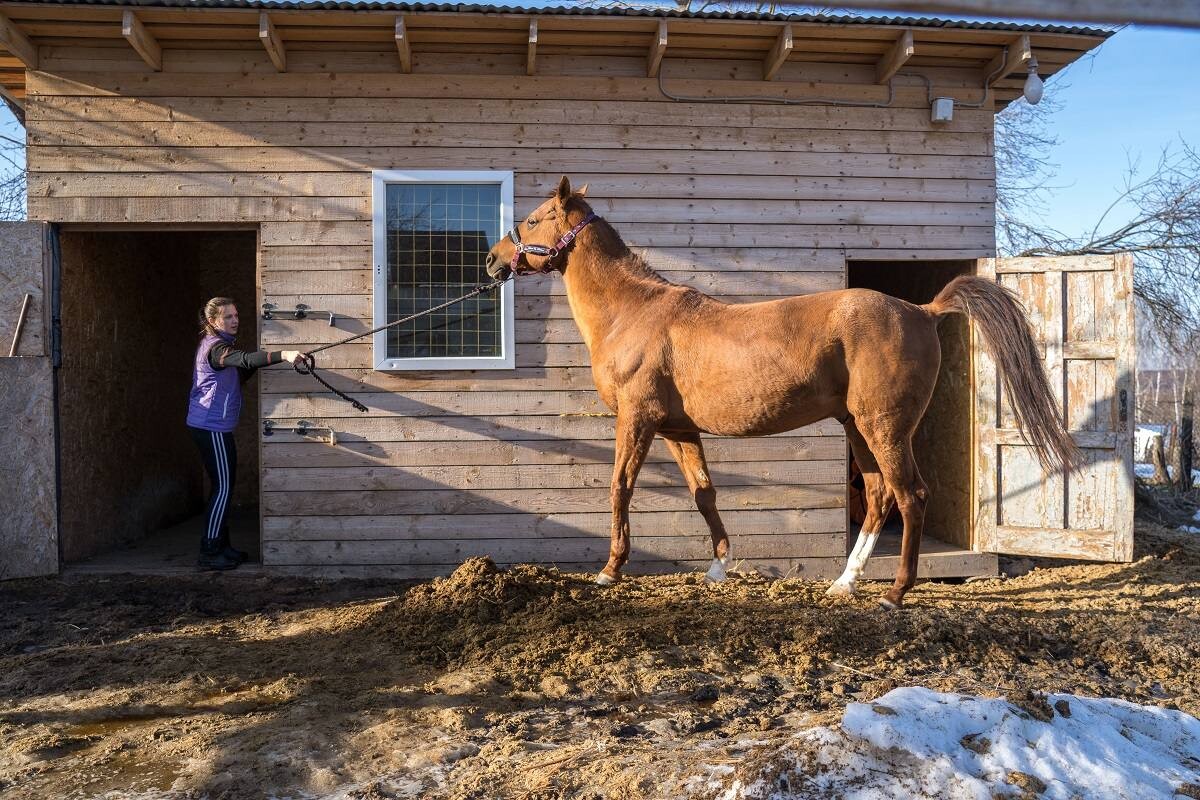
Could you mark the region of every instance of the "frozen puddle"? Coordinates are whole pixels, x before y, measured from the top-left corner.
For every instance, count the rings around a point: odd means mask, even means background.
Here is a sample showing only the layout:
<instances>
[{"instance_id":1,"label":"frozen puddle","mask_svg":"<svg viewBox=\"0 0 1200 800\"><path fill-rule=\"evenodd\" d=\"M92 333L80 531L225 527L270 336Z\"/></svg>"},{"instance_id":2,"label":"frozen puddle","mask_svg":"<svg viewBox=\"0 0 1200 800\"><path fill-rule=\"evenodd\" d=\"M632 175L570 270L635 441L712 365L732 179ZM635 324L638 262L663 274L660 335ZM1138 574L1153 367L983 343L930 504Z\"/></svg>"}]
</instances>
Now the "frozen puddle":
<instances>
[{"instance_id":1,"label":"frozen puddle","mask_svg":"<svg viewBox=\"0 0 1200 800\"><path fill-rule=\"evenodd\" d=\"M1183 713L1111 699L1096 699L1056 694L1046 695L1046 704L1022 709L1004 700L941 693L918 687L898 688L870 704L849 704L840 726L805 729L780 750L763 777L740 776L719 796L724 800L798 800L802 798L844 798L848 800L880 800L899 797L991 800L998 797L1035 797L1092 800L1200 797L1200 720Z\"/></svg>"}]
</instances>

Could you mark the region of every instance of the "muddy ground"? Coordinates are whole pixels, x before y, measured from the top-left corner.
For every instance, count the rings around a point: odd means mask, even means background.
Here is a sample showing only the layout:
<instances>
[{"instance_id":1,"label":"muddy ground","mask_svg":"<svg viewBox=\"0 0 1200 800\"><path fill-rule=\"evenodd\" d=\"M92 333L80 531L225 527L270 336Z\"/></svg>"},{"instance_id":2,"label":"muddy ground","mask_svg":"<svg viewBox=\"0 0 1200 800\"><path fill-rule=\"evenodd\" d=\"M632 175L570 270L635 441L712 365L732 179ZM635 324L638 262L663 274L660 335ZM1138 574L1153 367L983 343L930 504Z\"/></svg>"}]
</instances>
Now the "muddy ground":
<instances>
[{"instance_id":1,"label":"muddy ground","mask_svg":"<svg viewBox=\"0 0 1200 800\"><path fill-rule=\"evenodd\" d=\"M884 585L870 583L854 602L824 598L825 583L737 575L721 586L706 586L699 575L632 578L609 590L594 586L587 577L526 566L500 571L485 560L470 561L448 579L419 583L364 581L323 582L230 575L21 581L0 585L0 794L7 798L89 797L618 798L713 796L738 777L770 771L769 752L803 724L836 717L848 701L874 699L900 684L1014 698L1036 690L1116 697L1200 713L1200 537L1141 521L1135 563L1090 565L1042 561L1020 577L918 585L904 610L885 614L872 601Z\"/></svg>"}]
</instances>

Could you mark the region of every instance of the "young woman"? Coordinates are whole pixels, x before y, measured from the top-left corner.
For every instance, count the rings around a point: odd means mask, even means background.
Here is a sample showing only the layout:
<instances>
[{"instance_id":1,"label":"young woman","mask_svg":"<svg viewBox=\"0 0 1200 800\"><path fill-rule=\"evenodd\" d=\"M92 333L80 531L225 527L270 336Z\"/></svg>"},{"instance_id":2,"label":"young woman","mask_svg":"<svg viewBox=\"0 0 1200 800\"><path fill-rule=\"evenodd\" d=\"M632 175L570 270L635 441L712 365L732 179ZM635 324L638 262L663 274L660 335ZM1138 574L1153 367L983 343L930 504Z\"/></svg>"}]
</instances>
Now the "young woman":
<instances>
[{"instance_id":1,"label":"young woman","mask_svg":"<svg viewBox=\"0 0 1200 800\"><path fill-rule=\"evenodd\" d=\"M191 435L200 451L213 488L206 509L206 524L198 563L202 570L231 570L247 559L247 553L234 549L230 544L226 520L230 496L235 477L236 451L233 432L237 425L242 404L241 385L260 367L287 362L298 363L304 355L299 351L244 351L233 348L239 325L237 308L232 298L216 297L209 300L200 312L201 338L194 360L193 379L186 422Z\"/></svg>"}]
</instances>

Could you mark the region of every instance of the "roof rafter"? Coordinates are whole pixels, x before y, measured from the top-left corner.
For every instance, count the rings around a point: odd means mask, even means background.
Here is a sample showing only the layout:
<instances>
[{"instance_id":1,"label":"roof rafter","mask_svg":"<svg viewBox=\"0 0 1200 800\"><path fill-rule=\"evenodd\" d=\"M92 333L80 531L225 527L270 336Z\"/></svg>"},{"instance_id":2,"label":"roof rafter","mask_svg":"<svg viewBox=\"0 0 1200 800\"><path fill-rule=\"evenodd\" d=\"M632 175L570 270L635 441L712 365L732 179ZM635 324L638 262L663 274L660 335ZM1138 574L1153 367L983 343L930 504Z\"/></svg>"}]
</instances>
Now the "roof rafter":
<instances>
[{"instance_id":1,"label":"roof rafter","mask_svg":"<svg viewBox=\"0 0 1200 800\"><path fill-rule=\"evenodd\" d=\"M122 35L140 56L146 64L156 71L162 71L162 49L158 42L147 30L141 21L132 10L126 9L122 16Z\"/></svg>"},{"instance_id":2,"label":"roof rafter","mask_svg":"<svg viewBox=\"0 0 1200 800\"><path fill-rule=\"evenodd\" d=\"M788 24L782 27L770 52L763 63L764 69L763 80L768 81L773 80L789 56L794 46L792 26Z\"/></svg>"},{"instance_id":3,"label":"roof rafter","mask_svg":"<svg viewBox=\"0 0 1200 800\"><path fill-rule=\"evenodd\" d=\"M276 28L266 11L260 13L259 20L258 37L276 68L278 72L286 72L286 50Z\"/></svg>"},{"instance_id":4,"label":"roof rafter","mask_svg":"<svg viewBox=\"0 0 1200 800\"><path fill-rule=\"evenodd\" d=\"M905 30L895 43L880 60L876 65L876 84L885 84L896 74L913 55L915 51L912 30Z\"/></svg>"},{"instance_id":5,"label":"roof rafter","mask_svg":"<svg viewBox=\"0 0 1200 800\"><path fill-rule=\"evenodd\" d=\"M18 28L8 17L0 12L0 44L9 52L23 63L27 69L38 69L38 52L37 48L25 33Z\"/></svg>"},{"instance_id":6,"label":"roof rafter","mask_svg":"<svg viewBox=\"0 0 1200 800\"><path fill-rule=\"evenodd\" d=\"M23 125L25 121L24 117L25 109L24 102L20 99L7 87L0 83L0 97L5 102L9 104L18 120Z\"/></svg>"},{"instance_id":7,"label":"roof rafter","mask_svg":"<svg viewBox=\"0 0 1200 800\"><path fill-rule=\"evenodd\" d=\"M398 52L399 61L402 72L407 73L412 73L412 57L411 48L406 28L404 15L396 16L395 25L395 41Z\"/></svg>"},{"instance_id":8,"label":"roof rafter","mask_svg":"<svg viewBox=\"0 0 1200 800\"><path fill-rule=\"evenodd\" d=\"M654 77L658 75L668 43L668 28L665 20L660 20L655 37L651 44L647 59L647 77Z\"/></svg>"},{"instance_id":9,"label":"roof rafter","mask_svg":"<svg viewBox=\"0 0 1200 800\"><path fill-rule=\"evenodd\" d=\"M536 70L536 62L538 38L538 24L536 18L531 18L529 22L526 69L526 74L531 76L535 74Z\"/></svg>"},{"instance_id":10,"label":"roof rafter","mask_svg":"<svg viewBox=\"0 0 1200 800\"><path fill-rule=\"evenodd\" d=\"M1002 50L987 64L983 71L983 77L989 87L994 85L1019 68L1032 57L1032 50L1028 34L1021 34L1013 39L1007 46L1007 51Z\"/></svg>"}]
</instances>

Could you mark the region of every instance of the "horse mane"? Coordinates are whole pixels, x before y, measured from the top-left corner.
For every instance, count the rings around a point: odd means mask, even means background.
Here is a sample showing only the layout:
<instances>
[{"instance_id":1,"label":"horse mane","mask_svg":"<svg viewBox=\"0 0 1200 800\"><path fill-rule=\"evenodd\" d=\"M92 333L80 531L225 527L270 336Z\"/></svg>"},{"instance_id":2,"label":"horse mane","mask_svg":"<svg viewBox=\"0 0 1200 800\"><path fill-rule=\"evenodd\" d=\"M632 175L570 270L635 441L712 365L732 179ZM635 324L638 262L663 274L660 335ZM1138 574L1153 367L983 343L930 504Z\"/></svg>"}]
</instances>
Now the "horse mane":
<instances>
[{"instance_id":1,"label":"horse mane","mask_svg":"<svg viewBox=\"0 0 1200 800\"><path fill-rule=\"evenodd\" d=\"M629 247L609 222L601 216L590 226L592 234L601 238L599 250L614 262L623 268L624 272L635 279L659 286L670 286L675 285L657 272L642 255ZM591 212L590 207L583 203L584 208Z\"/></svg>"}]
</instances>

